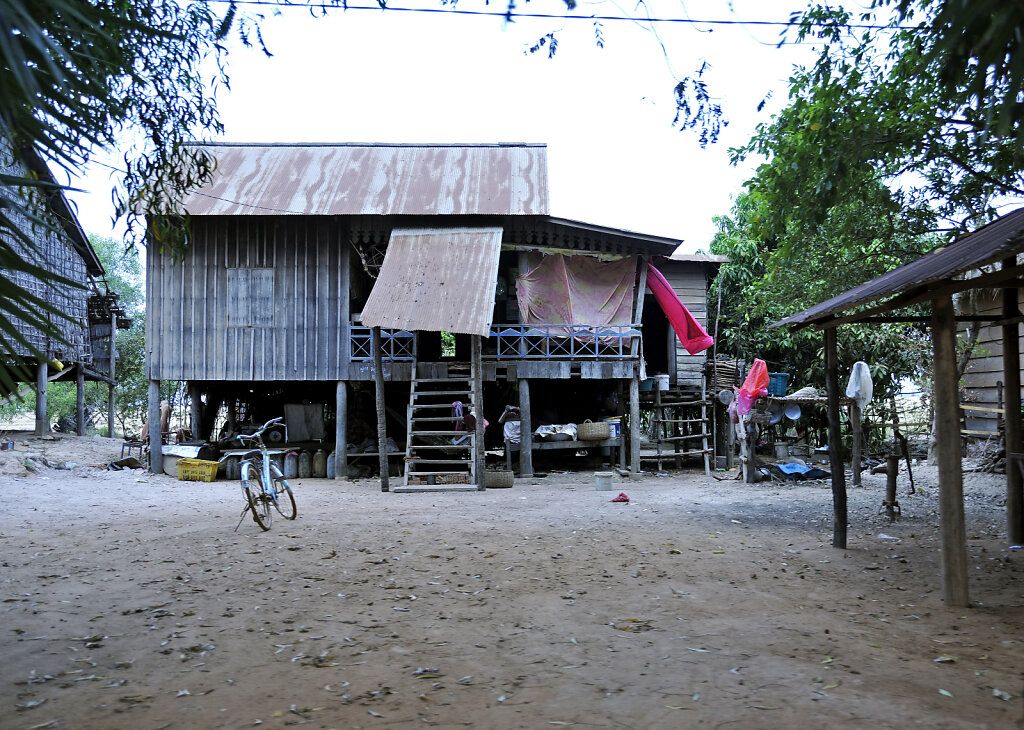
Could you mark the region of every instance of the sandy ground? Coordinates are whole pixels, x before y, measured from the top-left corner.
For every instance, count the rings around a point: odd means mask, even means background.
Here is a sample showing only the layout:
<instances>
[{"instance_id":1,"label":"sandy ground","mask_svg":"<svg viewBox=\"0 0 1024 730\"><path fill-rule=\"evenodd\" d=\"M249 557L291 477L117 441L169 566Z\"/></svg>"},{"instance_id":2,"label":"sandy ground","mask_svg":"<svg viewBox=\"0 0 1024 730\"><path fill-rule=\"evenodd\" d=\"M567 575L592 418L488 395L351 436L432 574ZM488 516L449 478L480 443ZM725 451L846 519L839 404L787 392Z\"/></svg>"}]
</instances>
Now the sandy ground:
<instances>
[{"instance_id":1,"label":"sandy ground","mask_svg":"<svg viewBox=\"0 0 1024 730\"><path fill-rule=\"evenodd\" d=\"M831 492L827 483L747 485L688 473L617 482L613 493L595 491L590 474L555 475L481 493L382 494L373 480L294 482L300 517L262 532L248 518L234 531L243 502L237 484L185 482L139 472L110 472L96 468L120 453L119 442L96 437L38 441L18 436L14 452L0 452L0 486L8 498L0 519L2 554L0 728L231 728L306 725L318 728L684 728L1024 728L1024 552L1006 546L1001 477L966 476L972 608L948 610L941 601L935 474L921 466L916 496L900 481L903 520L892 524L879 512L885 477L865 477L866 487L850 490L850 548L831 549ZM69 469L24 470L24 457L33 452ZM608 502L620 489L632 498L629 504Z\"/></svg>"}]
</instances>

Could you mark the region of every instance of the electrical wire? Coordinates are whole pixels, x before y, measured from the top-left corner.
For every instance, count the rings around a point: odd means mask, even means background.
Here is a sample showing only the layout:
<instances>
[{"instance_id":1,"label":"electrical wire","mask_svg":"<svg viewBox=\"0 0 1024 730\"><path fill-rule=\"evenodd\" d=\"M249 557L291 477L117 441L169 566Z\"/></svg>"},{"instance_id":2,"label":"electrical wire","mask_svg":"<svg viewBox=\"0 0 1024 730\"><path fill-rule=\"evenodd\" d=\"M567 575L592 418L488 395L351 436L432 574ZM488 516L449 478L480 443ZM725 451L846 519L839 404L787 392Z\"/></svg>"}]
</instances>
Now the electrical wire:
<instances>
[{"instance_id":1,"label":"electrical wire","mask_svg":"<svg viewBox=\"0 0 1024 730\"><path fill-rule=\"evenodd\" d=\"M804 23L800 20L740 20L669 17L655 17L639 18L627 15L550 13L530 13L511 10L498 11L469 10L457 8L416 8L377 4L369 6L315 2L308 3L292 2L288 0L207 0L212 4L316 10L325 12L333 10L350 11L370 11L404 13L421 13L437 15L454 15L501 18L511 21L518 19L538 19L641 22L690 25L702 24L724 26L741 25L754 26L799 27ZM887 30L917 30L927 33L927 28L919 26L887 25L863 23L848 23L842 24L809 21L811 27L840 27L848 29Z\"/></svg>"}]
</instances>

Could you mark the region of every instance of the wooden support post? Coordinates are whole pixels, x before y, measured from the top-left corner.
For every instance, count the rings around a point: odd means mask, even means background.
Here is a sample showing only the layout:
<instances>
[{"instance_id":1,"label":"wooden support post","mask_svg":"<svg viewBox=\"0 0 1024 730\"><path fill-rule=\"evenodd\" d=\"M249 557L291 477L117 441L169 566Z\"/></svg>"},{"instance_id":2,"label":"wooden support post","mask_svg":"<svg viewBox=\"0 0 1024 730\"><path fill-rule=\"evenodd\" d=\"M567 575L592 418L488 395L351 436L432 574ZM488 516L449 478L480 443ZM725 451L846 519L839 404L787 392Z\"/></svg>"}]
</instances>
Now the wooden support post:
<instances>
[{"instance_id":1,"label":"wooden support post","mask_svg":"<svg viewBox=\"0 0 1024 730\"><path fill-rule=\"evenodd\" d=\"M40 437L49 432L49 427L47 415L47 404L48 368L47 363L44 358L37 363L36 372L36 399L34 433L35 437Z\"/></svg>"},{"instance_id":2,"label":"wooden support post","mask_svg":"<svg viewBox=\"0 0 1024 730\"><path fill-rule=\"evenodd\" d=\"M160 402L160 381L150 379L148 387L148 410L150 461L150 472L156 474L162 473L162 444Z\"/></svg>"},{"instance_id":3,"label":"wooden support post","mask_svg":"<svg viewBox=\"0 0 1024 730\"><path fill-rule=\"evenodd\" d=\"M755 484L759 479L756 454L758 438L760 431L759 425L748 419L744 436L746 448L747 464L746 475L746 483Z\"/></svg>"},{"instance_id":4,"label":"wooden support post","mask_svg":"<svg viewBox=\"0 0 1024 730\"><path fill-rule=\"evenodd\" d=\"M900 458L898 454L887 456L887 483L886 496L883 505L891 522L896 520L899 508L899 505L896 497L899 462Z\"/></svg>"},{"instance_id":5,"label":"wooden support post","mask_svg":"<svg viewBox=\"0 0 1024 730\"><path fill-rule=\"evenodd\" d=\"M376 399L378 450L379 457L381 492L389 492L389 480L388 457L386 449L386 438L385 385L383 367L381 330L379 326L374 326L372 330L372 342Z\"/></svg>"},{"instance_id":6,"label":"wooden support post","mask_svg":"<svg viewBox=\"0 0 1024 730\"><path fill-rule=\"evenodd\" d=\"M950 607L963 607L968 605L967 553L962 480L960 413L956 361L956 325L952 300L949 295L932 300L932 326L935 420L937 430L935 446L938 467L940 520L941 525L943 589L945 604Z\"/></svg>"},{"instance_id":7,"label":"wooden support post","mask_svg":"<svg viewBox=\"0 0 1024 730\"><path fill-rule=\"evenodd\" d=\"M486 451L484 437L484 414L482 366L482 339L481 335L473 334L471 338L471 371L473 394L473 409L476 415L475 422L474 445L473 453L475 482L479 491L483 491L485 486Z\"/></svg>"},{"instance_id":8,"label":"wooden support post","mask_svg":"<svg viewBox=\"0 0 1024 730\"><path fill-rule=\"evenodd\" d=\"M654 392L654 407L652 417L652 436L654 437L656 446L656 461L658 473L662 471L663 465L661 447L663 424L662 403L661 392L657 382L655 383ZM675 443L678 448L678 442Z\"/></svg>"},{"instance_id":9,"label":"wooden support post","mask_svg":"<svg viewBox=\"0 0 1024 730\"><path fill-rule=\"evenodd\" d=\"M863 434L862 413L860 406L855 402L849 406L849 416L851 427L851 454L852 482L853 486L861 486L862 482L861 475L862 467Z\"/></svg>"},{"instance_id":10,"label":"wooden support post","mask_svg":"<svg viewBox=\"0 0 1024 730\"><path fill-rule=\"evenodd\" d=\"M109 439L114 437L113 425L115 417L115 388L114 384L116 381L116 347L117 315L115 311L111 313L110 336L109 373L112 383L109 387L108 392L108 412L107 416L108 426L107 430Z\"/></svg>"},{"instance_id":11,"label":"wooden support post","mask_svg":"<svg viewBox=\"0 0 1024 730\"><path fill-rule=\"evenodd\" d=\"M840 419L837 344L837 332L835 327L828 327L824 332L825 368L828 415L828 442L833 500L833 547L843 549L847 548L847 528L848 524L847 495L844 464L842 456L842 439Z\"/></svg>"},{"instance_id":12,"label":"wooden support post","mask_svg":"<svg viewBox=\"0 0 1024 730\"><path fill-rule=\"evenodd\" d=\"M336 386L336 418L335 441L335 480L341 480L347 478L347 381L339 380Z\"/></svg>"},{"instance_id":13,"label":"wooden support post","mask_svg":"<svg viewBox=\"0 0 1024 730\"><path fill-rule=\"evenodd\" d=\"M1011 544L1024 544L1024 482L1020 468L1011 462L1009 454L1022 452L1021 396L1019 324L1015 322L1002 326L1003 363L1005 390L1005 450L1007 454L1006 471L1007 538ZM1018 288L1005 288L1003 292L1003 316L1008 319L1018 315ZM1002 269L1012 268L1016 263L1015 257L1003 261Z\"/></svg>"},{"instance_id":14,"label":"wooden support post","mask_svg":"<svg viewBox=\"0 0 1024 730\"><path fill-rule=\"evenodd\" d=\"M197 382L189 382L188 386L190 401L190 411L192 438L195 441L205 441L208 435L203 432L203 414L202 391Z\"/></svg>"},{"instance_id":15,"label":"wooden support post","mask_svg":"<svg viewBox=\"0 0 1024 730\"><path fill-rule=\"evenodd\" d=\"M625 388L622 380L618 381L617 415L619 418L619 441L618 454L619 468L625 471L627 466L626 451L625 446L627 442L625 428Z\"/></svg>"},{"instance_id":16,"label":"wooden support post","mask_svg":"<svg viewBox=\"0 0 1024 730\"><path fill-rule=\"evenodd\" d=\"M532 420L530 398L530 387L528 379L522 378L518 380L520 415L520 477L532 477L534 474L532 456Z\"/></svg>"},{"instance_id":17,"label":"wooden support post","mask_svg":"<svg viewBox=\"0 0 1024 730\"><path fill-rule=\"evenodd\" d=\"M85 382L84 365L81 363L76 363L76 434L82 437L85 433Z\"/></svg>"},{"instance_id":18,"label":"wooden support post","mask_svg":"<svg viewBox=\"0 0 1024 730\"><path fill-rule=\"evenodd\" d=\"M753 473L753 461L750 451L750 442L748 438L747 425L747 414L738 416L738 420L733 429L733 434L739 438L740 464L740 470L741 480L745 483L754 483Z\"/></svg>"},{"instance_id":19,"label":"wooden support post","mask_svg":"<svg viewBox=\"0 0 1024 730\"><path fill-rule=\"evenodd\" d=\"M629 428L630 440L630 479L640 479L641 439L640 417L639 398L639 368L635 367L629 388L630 398Z\"/></svg>"}]
</instances>

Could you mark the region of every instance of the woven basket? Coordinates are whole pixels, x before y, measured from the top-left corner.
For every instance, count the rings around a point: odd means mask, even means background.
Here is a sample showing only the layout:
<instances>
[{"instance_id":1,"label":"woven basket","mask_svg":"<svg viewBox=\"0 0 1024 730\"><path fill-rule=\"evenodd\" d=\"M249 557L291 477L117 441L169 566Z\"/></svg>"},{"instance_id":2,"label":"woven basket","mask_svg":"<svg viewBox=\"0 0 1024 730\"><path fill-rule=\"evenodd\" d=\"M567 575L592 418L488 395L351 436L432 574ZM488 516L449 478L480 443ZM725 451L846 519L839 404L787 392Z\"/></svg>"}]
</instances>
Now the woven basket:
<instances>
[{"instance_id":1,"label":"woven basket","mask_svg":"<svg viewBox=\"0 0 1024 730\"><path fill-rule=\"evenodd\" d=\"M514 480L514 472L505 470L485 471L484 482L486 488L509 488L513 486Z\"/></svg>"},{"instance_id":2,"label":"woven basket","mask_svg":"<svg viewBox=\"0 0 1024 730\"><path fill-rule=\"evenodd\" d=\"M610 425L606 422L599 422L595 423L589 420L577 425L577 436L579 440L604 440L610 438Z\"/></svg>"}]
</instances>

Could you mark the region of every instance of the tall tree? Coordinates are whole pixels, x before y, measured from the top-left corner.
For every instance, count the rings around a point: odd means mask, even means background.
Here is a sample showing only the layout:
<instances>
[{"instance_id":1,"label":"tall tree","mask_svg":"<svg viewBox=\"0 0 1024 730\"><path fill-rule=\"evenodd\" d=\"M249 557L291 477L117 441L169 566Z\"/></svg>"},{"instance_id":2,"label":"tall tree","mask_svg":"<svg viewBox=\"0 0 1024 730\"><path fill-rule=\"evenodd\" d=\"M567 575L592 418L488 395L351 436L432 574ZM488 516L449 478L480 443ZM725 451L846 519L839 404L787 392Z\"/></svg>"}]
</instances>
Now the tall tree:
<instances>
[{"instance_id":1,"label":"tall tree","mask_svg":"<svg viewBox=\"0 0 1024 730\"><path fill-rule=\"evenodd\" d=\"M790 373L795 384L825 387L820 334L815 331L768 330L768 325L920 255L935 240L901 234L893 222L893 204L886 189L879 187L872 201L851 200L834 206L823 222L812 231L793 229L777 237L764 237L759 202L750 193L739 196L730 215L716 218L719 229L710 247L712 253L729 256L730 262L722 266L710 292L714 302L721 290L718 349L750 361L755 357L766 360L771 368ZM868 328L842 328L839 334L839 361L848 368L858 359L870 362L879 391L895 391L903 378L923 376L928 366L928 342L921 330L911 325L892 324ZM798 246L799 257L790 253Z\"/></svg>"},{"instance_id":2,"label":"tall tree","mask_svg":"<svg viewBox=\"0 0 1024 730\"><path fill-rule=\"evenodd\" d=\"M912 233L935 214L938 227L954 235L991 219L1007 198L1024 198L1024 168L1021 164L1019 111L1006 112L1007 98L1020 99L1020 86L1009 87L1020 76L1024 50L1003 51L1003 61L992 60L1008 28L988 37L979 30L1006 16L991 2L978 2L985 10L975 15L974 4L942 0L901 1L878 0L857 19L845 10L820 4L799 15L798 39L816 38L823 45L814 65L795 71L790 80L790 104L770 121L759 126L751 142L732 153L737 161L755 152L768 157L748 186L759 203L760 223L767 235L778 235L794 226L812 231L840 201L875 196L879 183L886 184L898 209L903 232ZM970 35L978 44L966 49L955 36L955 22L967 22L967 15L977 21ZM1021 10L1009 13L1019 35Z\"/></svg>"}]
</instances>

